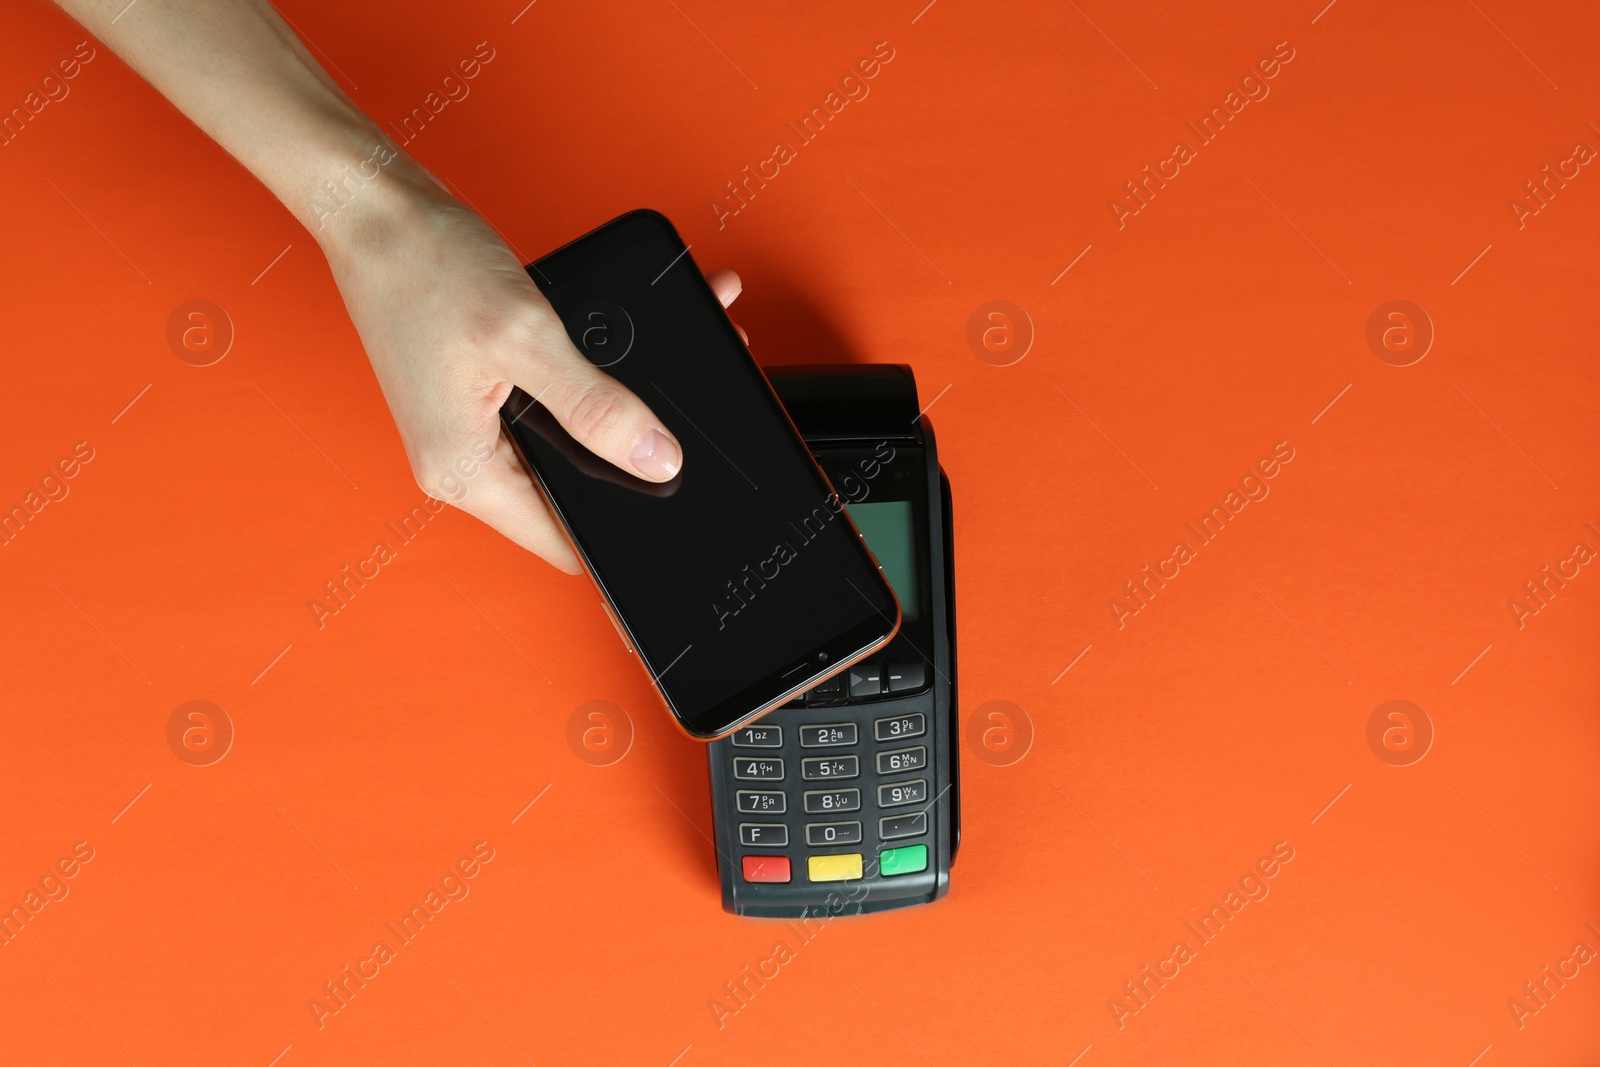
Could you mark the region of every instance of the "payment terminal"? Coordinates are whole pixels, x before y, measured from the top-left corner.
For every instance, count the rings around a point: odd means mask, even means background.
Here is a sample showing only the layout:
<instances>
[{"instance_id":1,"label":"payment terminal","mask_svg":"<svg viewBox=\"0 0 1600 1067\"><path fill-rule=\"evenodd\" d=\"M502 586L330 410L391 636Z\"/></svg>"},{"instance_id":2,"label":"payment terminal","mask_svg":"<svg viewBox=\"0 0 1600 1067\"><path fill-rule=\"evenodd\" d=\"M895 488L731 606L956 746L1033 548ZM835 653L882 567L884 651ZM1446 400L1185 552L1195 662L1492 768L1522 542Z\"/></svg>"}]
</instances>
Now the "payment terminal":
<instances>
[{"instance_id":1,"label":"payment terminal","mask_svg":"<svg viewBox=\"0 0 1600 1067\"><path fill-rule=\"evenodd\" d=\"M902 609L902 628L884 649L708 747L715 835L724 909L736 914L759 917L858 914L933 902L945 894L960 835L953 568L950 485L939 466L932 426L920 410L911 369L899 364L767 368L768 379L890 582ZM817 516L796 516L797 544L802 523L825 521L826 511ZM784 581L781 569L764 580Z\"/></svg>"}]
</instances>

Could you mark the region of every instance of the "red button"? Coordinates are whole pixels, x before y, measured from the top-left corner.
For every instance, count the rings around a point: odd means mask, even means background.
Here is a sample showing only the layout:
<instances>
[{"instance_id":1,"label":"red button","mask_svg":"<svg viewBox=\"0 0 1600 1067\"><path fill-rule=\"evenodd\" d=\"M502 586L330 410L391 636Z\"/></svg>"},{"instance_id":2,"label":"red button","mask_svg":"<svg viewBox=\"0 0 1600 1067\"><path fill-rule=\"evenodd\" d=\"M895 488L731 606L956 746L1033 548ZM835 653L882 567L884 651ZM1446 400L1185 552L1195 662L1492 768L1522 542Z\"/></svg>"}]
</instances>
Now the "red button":
<instances>
[{"instance_id":1,"label":"red button","mask_svg":"<svg viewBox=\"0 0 1600 1067\"><path fill-rule=\"evenodd\" d=\"M743 878L749 883L787 883L791 881L791 869L789 857L783 856L762 856L749 855L742 857Z\"/></svg>"}]
</instances>

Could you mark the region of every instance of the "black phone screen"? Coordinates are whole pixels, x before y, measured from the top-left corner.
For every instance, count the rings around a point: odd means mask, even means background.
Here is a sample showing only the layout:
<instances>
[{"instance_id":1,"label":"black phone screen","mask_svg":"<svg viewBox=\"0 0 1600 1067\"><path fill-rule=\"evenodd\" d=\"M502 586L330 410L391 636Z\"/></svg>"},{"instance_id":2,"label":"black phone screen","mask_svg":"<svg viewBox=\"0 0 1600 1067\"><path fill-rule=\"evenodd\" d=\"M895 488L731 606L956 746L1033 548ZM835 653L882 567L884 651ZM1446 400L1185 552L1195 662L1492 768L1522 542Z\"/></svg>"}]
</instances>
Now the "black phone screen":
<instances>
[{"instance_id":1,"label":"black phone screen","mask_svg":"<svg viewBox=\"0 0 1600 1067\"><path fill-rule=\"evenodd\" d=\"M684 467L668 484L645 483L586 452L528 394L515 389L502 410L506 423L675 714L690 733L706 738L723 733L766 705L881 643L896 630L899 606L846 514L676 233L662 216L634 211L540 260L528 269L583 353L647 402L684 448Z\"/></svg>"}]
</instances>

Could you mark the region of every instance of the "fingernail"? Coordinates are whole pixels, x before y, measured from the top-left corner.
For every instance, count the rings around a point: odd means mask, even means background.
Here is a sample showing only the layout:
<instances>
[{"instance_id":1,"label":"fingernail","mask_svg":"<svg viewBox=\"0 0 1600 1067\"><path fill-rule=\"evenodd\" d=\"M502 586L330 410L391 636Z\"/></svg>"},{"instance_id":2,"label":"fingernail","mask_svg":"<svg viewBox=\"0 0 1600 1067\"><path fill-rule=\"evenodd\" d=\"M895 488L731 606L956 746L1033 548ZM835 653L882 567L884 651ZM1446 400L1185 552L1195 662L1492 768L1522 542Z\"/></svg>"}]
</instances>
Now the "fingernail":
<instances>
[{"instance_id":1,"label":"fingernail","mask_svg":"<svg viewBox=\"0 0 1600 1067\"><path fill-rule=\"evenodd\" d=\"M660 430L651 429L642 436L630 454L630 460L640 475L651 480L664 481L673 478L681 468L681 452L679 444Z\"/></svg>"}]
</instances>

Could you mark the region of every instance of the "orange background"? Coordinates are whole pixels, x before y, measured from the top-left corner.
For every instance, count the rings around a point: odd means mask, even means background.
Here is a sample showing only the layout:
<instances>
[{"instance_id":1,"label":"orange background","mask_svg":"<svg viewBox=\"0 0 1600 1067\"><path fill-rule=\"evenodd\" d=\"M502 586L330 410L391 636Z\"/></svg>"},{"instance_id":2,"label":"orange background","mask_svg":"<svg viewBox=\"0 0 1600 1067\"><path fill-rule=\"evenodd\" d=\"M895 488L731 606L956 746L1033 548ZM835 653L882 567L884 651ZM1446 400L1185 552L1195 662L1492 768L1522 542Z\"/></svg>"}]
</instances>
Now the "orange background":
<instances>
[{"instance_id":1,"label":"orange background","mask_svg":"<svg viewBox=\"0 0 1600 1067\"><path fill-rule=\"evenodd\" d=\"M82 440L95 457L0 555L3 594L0 903L16 903L80 840L95 856L0 954L0 1059L27 1064L670 1063L1260 1063L1568 1064L1600 1060L1600 967L1586 966L1520 1028L1506 1002L1583 942L1600 950L1596 696L1600 581L1587 566L1521 628L1507 603L1581 541L1600 549L1593 323L1600 174L1587 165L1522 229L1507 202L1581 141L1600 149L1599 15L1576 4L1284 2L1132 9L1115 4L570 3L295 3L283 9L358 103L382 122L407 113L483 40L496 57L409 147L531 258L633 206L673 217L701 263L744 275L737 315L763 362L899 360L914 365L955 488L963 715L999 699L1023 708L1035 737L1020 762L981 761L982 730L963 730L965 839L947 900L930 907L830 923L803 945L788 926L719 911L703 749L672 728L584 582L558 574L459 512L445 511L320 631L306 603L420 500L384 403L315 245L262 188L104 49L0 156L4 203L0 501L9 509ZM481 840L495 850L469 887L320 1029L308 1003ZM1108 604L1282 440L1296 459L1121 630ZM1213 943L1122 1025L1108 1005L1280 840L1296 855ZM1121 230L1108 203L1284 40L1295 58ZM895 58L721 230L710 203L883 40ZM85 35L50 6L33 3L0 40L0 104L9 110ZM237 337L220 363L195 368L168 349L166 319L192 298L224 307ZM1392 298L1425 308L1437 338L1421 362L1396 368L1368 348L1367 317ZM194 698L223 707L237 734L220 763L191 767L167 747L167 719ZM994 298L1025 308L1037 337L1019 363L994 367L967 346L968 317ZM1436 734L1421 762L1392 767L1367 746L1367 719L1394 698L1420 705ZM597 768L568 748L568 719L590 699L625 708L635 737L621 761ZM795 957L721 1025L709 1004L783 940Z\"/></svg>"}]
</instances>

